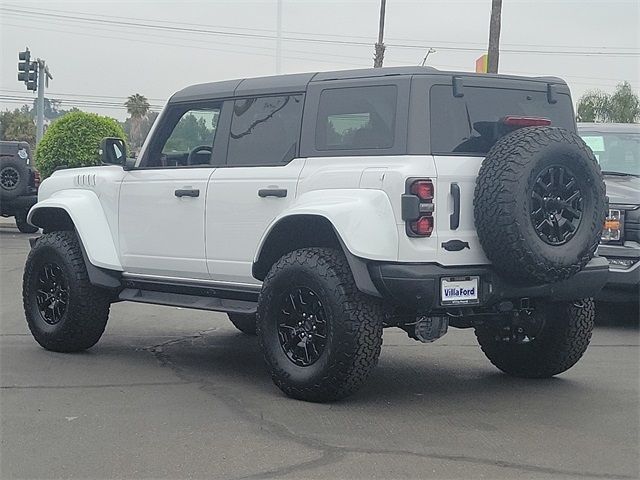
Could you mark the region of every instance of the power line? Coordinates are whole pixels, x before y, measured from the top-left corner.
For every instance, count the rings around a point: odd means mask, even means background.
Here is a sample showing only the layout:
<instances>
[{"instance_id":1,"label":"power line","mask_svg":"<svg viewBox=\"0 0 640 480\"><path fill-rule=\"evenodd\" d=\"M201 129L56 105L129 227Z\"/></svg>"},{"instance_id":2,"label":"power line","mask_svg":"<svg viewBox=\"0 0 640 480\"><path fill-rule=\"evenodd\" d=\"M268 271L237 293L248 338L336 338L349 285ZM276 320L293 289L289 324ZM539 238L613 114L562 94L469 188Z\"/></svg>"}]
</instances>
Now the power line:
<instances>
[{"instance_id":1,"label":"power line","mask_svg":"<svg viewBox=\"0 0 640 480\"><path fill-rule=\"evenodd\" d=\"M227 26L208 24L195 24L192 22L184 22L134 17L127 17L110 15L108 18L160 23L172 25L185 25L209 28L252 31L258 32L275 33L276 31L272 29L240 27L238 26ZM430 44L474 45L481 47L482 51L486 49L486 42L449 41L439 40L417 39L393 37L388 37L389 40L400 42L408 42ZM508 43L500 42L503 46L526 47L563 48L577 48L573 45L559 45L520 43ZM633 50L633 53L639 53L636 47L620 46L595 46L581 45L580 48L599 50ZM40 11L64 14L71 14L82 15L85 17L93 18L95 14L83 12L74 12L38 7L38 11L30 10L26 10L32 13L40 13ZM370 40L376 35L350 35L334 33L330 36L338 38L359 39L367 40L366 45L371 46ZM283 30L283 33L298 35L306 35L326 37L326 33L305 32L290 30ZM23 8L22 6L7 4L11 7ZM638 0L629 0L631 4ZM446 0L442 3L450 2L453 0ZM524 0L522 3L530 2L530 0ZM578 2L584 1L582 0L575 0Z\"/></svg>"},{"instance_id":2,"label":"power line","mask_svg":"<svg viewBox=\"0 0 640 480\"><path fill-rule=\"evenodd\" d=\"M13 8L0 7L2 11L12 14L61 19L74 22L84 22L94 24L123 26L123 27L152 29L175 32L183 32L241 38L248 38L264 40L276 40L275 36L262 34L230 32L207 28L181 27L173 25L156 25L148 23L117 20L109 20L105 18L88 18L71 15L48 13L43 13ZM604 51L571 51L549 50L517 49L502 49L501 53L514 54L554 55L587 56L633 57L640 56L640 52ZM365 46L370 47L371 43L358 41L286 36L282 35L282 40L312 43L357 46ZM476 52L484 52L485 48L455 47L435 44L430 46L436 47L441 50ZM425 44L419 45L389 43L388 46L398 48L424 50Z\"/></svg>"}]
</instances>

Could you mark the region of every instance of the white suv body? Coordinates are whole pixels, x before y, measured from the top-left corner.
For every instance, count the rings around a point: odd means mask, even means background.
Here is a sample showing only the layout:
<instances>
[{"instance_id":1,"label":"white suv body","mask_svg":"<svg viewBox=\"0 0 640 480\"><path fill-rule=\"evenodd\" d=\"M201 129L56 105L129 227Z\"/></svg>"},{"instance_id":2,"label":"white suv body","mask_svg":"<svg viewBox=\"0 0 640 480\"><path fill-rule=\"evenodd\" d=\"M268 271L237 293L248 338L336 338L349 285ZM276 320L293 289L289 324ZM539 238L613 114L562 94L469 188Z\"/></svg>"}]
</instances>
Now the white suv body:
<instances>
[{"instance_id":1,"label":"white suv body","mask_svg":"<svg viewBox=\"0 0 640 480\"><path fill-rule=\"evenodd\" d=\"M358 290L387 310L377 321L383 326L401 326L413 337L429 342L440 335L425 332L448 316L466 318L459 326L473 326L472 317L494 312L527 312L532 297L558 301L592 296L603 284L607 265L596 258L571 279L535 285L514 285L493 267L479 238L474 211L478 174L487 152L502 135L485 133L502 127L502 118L511 114L516 126L534 126L539 118L574 133L575 126L568 87L556 77L531 79L441 72L428 68L397 68L295 75L213 83L189 87L174 95L157 120L136 162L57 171L40 186L38 203L30 210L29 221L49 232L74 230L83 253L90 283L111 293L113 299L177 305L246 314L254 323L263 282L282 256L301 249L330 248L344 255ZM311 399L339 398L349 389L328 395L326 385L313 391L288 385L273 372L275 382L290 395ZM444 298L453 288L458 289L448 302ZM412 321L391 320L408 314ZM102 152L107 163L111 152Z\"/></svg>"}]
</instances>

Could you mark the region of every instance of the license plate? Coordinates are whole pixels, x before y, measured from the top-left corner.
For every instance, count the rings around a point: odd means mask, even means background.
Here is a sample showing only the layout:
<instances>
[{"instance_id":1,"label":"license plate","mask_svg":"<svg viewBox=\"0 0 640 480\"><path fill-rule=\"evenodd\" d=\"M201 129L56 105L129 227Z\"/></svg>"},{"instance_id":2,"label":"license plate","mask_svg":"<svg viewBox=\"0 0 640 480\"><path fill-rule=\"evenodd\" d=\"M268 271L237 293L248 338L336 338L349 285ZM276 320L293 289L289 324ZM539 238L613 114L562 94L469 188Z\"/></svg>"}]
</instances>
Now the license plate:
<instances>
[{"instance_id":1,"label":"license plate","mask_svg":"<svg viewBox=\"0 0 640 480\"><path fill-rule=\"evenodd\" d=\"M475 304L479 303L479 277L450 277L441 279L441 305L458 305Z\"/></svg>"}]
</instances>

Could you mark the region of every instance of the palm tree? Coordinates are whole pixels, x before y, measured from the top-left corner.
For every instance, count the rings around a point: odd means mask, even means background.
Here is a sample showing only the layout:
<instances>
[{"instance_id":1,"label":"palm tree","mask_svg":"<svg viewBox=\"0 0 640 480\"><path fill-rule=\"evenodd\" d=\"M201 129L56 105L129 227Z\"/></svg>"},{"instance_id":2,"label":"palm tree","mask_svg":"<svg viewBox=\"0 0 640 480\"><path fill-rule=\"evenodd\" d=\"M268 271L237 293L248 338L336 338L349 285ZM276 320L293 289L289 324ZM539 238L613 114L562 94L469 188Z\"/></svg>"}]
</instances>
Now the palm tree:
<instances>
[{"instance_id":1,"label":"palm tree","mask_svg":"<svg viewBox=\"0 0 640 480\"><path fill-rule=\"evenodd\" d=\"M150 109L150 105L146 97L137 93L128 97L124 105L125 105L131 118L131 125L130 140L132 149L136 150L139 149L143 141L141 137L141 124L148 114Z\"/></svg>"}]
</instances>

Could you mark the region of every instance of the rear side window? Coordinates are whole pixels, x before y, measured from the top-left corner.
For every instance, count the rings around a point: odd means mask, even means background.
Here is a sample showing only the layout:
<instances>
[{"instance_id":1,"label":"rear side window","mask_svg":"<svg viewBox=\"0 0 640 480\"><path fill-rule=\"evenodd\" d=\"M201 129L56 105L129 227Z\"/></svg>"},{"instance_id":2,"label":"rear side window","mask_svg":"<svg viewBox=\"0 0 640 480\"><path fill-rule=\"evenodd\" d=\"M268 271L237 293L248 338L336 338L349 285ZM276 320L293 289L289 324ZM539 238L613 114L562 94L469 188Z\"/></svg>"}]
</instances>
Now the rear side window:
<instances>
[{"instance_id":1,"label":"rear side window","mask_svg":"<svg viewBox=\"0 0 640 480\"><path fill-rule=\"evenodd\" d=\"M258 97L235 100L233 110L227 157L227 164L233 166L283 165L295 158L298 147L303 101L302 95L287 95L283 96Z\"/></svg>"},{"instance_id":2,"label":"rear side window","mask_svg":"<svg viewBox=\"0 0 640 480\"><path fill-rule=\"evenodd\" d=\"M348 150L387 149L393 147L395 129L397 102L397 87L392 85L376 86L327 89L323 91L320 96L315 142L317 150Z\"/></svg>"},{"instance_id":3,"label":"rear side window","mask_svg":"<svg viewBox=\"0 0 640 480\"><path fill-rule=\"evenodd\" d=\"M548 102L546 92L478 87L465 87L463 97L454 97L451 86L438 85L431 88L430 99L431 146L433 154L486 154L495 143L505 132L499 120L507 116L543 117L552 121L550 125L575 130L575 126L570 96L563 94L557 95L557 102L553 104Z\"/></svg>"}]
</instances>

